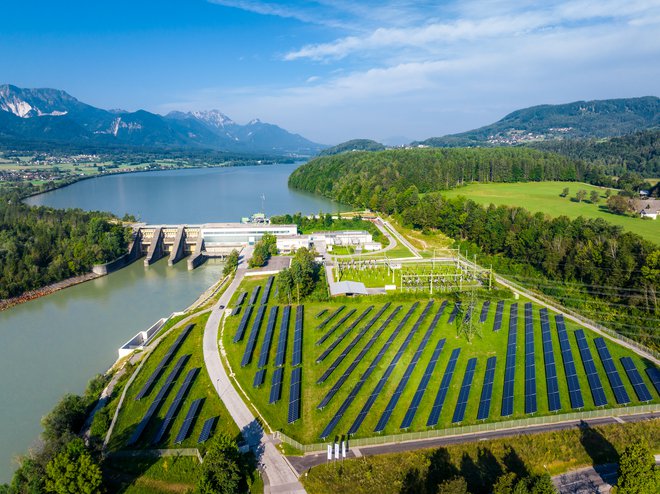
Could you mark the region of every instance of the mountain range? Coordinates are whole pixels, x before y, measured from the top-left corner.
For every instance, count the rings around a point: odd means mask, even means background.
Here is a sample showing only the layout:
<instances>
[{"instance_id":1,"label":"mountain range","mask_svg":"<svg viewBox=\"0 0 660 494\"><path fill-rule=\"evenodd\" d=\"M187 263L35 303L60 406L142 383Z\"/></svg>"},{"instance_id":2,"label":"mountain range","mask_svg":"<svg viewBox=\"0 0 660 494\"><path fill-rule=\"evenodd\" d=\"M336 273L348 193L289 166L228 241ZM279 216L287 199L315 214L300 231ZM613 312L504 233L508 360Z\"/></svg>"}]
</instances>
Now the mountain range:
<instances>
[{"instance_id":1,"label":"mountain range","mask_svg":"<svg viewBox=\"0 0 660 494\"><path fill-rule=\"evenodd\" d=\"M23 141L116 146L130 146L154 148L196 148L248 153L266 153L282 155L314 155L325 147L274 125L255 119L244 125L238 124L218 110L190 112L172 112L164 116L142 110L131 112L120 110L104 110L84 103L62 90L46 88L42 89L25 89L6 84L0 86L0 141L19 142Z\"/></svg>"}]
</instances>

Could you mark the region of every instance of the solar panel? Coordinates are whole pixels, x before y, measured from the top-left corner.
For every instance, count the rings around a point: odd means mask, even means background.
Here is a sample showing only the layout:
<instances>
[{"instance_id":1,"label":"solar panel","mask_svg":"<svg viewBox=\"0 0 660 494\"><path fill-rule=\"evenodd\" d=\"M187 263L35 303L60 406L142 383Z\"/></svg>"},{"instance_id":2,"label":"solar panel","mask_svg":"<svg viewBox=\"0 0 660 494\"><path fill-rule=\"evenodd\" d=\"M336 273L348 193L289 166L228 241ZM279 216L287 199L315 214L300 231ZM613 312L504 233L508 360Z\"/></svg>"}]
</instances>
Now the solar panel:
<instances>
[{"instance_id":1,"label":"solar panel","mask_svg":"<svg viewBox=\"0 0 660 494\"><path fill-rule=\"evenodd\" d=\"M572 408L582 408L584 404L579 381L573 357L570 343L562 314L556 314L555 320L562 357L568 388L569 396Z\"/></svg>"},{"instance_id":2,"label":"solar panel","mask_svg":"<svg viewBox=\"0 0 660 494\"><path fill-rule=\"evenodd\" d=\"M255 305L257 297L262 286L258 285L252 290L249 302L249 305Z\"/></svg>"},{"instance_id":3,"label":"solar panel","mask_svg":"<svg viewBox=\"0 0 660 494\"><path fill-rule=\"evenodd\" d=\"M597 371L586 339L583 330L579 329L575 331L575 335L578 347L590 388L593 400L596 406L602 406L607 405L607 400Z\"/></svg>"},{"instance_id":4,"label":"solar panel","mask_svg":"<svg viewBox=\"0 0 660 494\"><path fill-rule=\"evenodd\" d=\"M480 315L480 320L479 318L480 323L484 323L487 319L490 305L491 301L487 300L485 301L484 301Z\"/></svg>"},{"instance_id":5,"label":"solar panel","mask_svg":"<svg viewBox=\"0 0 660 494\"><path fill-rule=\"evenodd\" d=\"M328 309L323 309L317 313L315 317L317 319L321 317L325 314L327 313Z\"/></svg>"},{"instance_id":6,"label":"solar panel","mask_svg":"<svg viewBox=\"0 0 660 494\"><path fill-rule=\"evenodd\" d=\"M462 422L464 416L468 401L472 383L476 367L477 359L472 357L468 361L463 380L459 393L459 395L452 420L452 423Z\"/></svg>"},{"instance_id":7,"label":"solar panel","mask_svg":"<svg viewBox=\"0 0 660 494\"><path fill-rule=\"evenodd\" d=\"M292 370L290 392L289 398L288 419L289 424L293 423L300 418L301 402L301 377L302 367L297 367Z\"/></svg>"},{"instance_id":8,"label":"solar panel","mask_svg":"<svg viewBox=\"0 0 660 494\"><path fill-rule=\"evenodd\" d=\"M205 421L202 430L198 439L198 443L203 443L208 440L219 417L215 416L210 418Z\"/></svg>"},{"instance_id":9,"label":"solar panel","mask_svg":"<svg viewBox=\"0 0 660 494\"><path fill-rule=\"evenodd\" d=\"M437 425L446 397L453 375L456 365L457 360L461 350L459 347L453 350L446 368L439 388L432 408L427 421L427 426L433 427Z\"/></svg>"},{"instance_id":10,"label":"solar panel","mask_svg":"<svg viewBox=\"0 0 660 494\"><path fill-rule=\"evenodd\" d=\"M269 399L269 404L273 404L280 400L281 396L281 392L283 381L283 367L278 367L280 368L275 369L272 379L271 388Z\"/></svg>"},{"instance_id":11,"label":"solar panel","mask_svg":"<svg viewBox=\"0 0 660 494\"><path fill-rule=\"evenodd\" d=\"M262 305L258 307L258 308L250 333L248 340L241 363L241 367L244 367L250 364L253 355L264 314L265 312L266 306Z\"/></svg>"},{"instance_id":12,"label":"solar panel","mask_svg":"<svg viewBox=\"0 0 660 494\"><path fill-rule=\"evenodd\" d=\"M184 441L188 436L191 428L195 420L198 411L204 400L204 398L200 398L193 401L190 406L183 423L177 435L175 440L175 444L178 444Z\"/></svg>"},{"instance_id":13,"label":"solar panel","mask_svg":"<svg viewBox=\"0 0 660 494\"><path fill-rule=\"evenodd\" d=\"M243 339L245 331L246 330L248 321L251 315L253 309L253 305L248 305L245 309L242 317L233 340L234 343L238 343Z\"/></svg>"},{"instance_id":14,"label":"solar panel","mask_svg":"<svg viewBox=\"0 0 660 494\"><path fill-rule=\"evenodd\" d=\"M245 300L247 293L246 291L243 291L239 296L235 305L237 306L241 306Z\"/></svg>"},{"instance_id":15,"label":"solar panel","mask_svg":"<svg viewBox=\"0 0 660 494\"><path fill-rule=\"evenodd\" d=\"M266 284L264 291L263 291L260 303L262 305L266 305L270 294L274 279L274 276L270 276L267 281Z\"/></svg>"},{"instance_id":16,"label":"solar panel","mask_svg":"<svg viewBox=\"0 0 660 494\"><path fill-rule=\"evenodd\" d=\"M621 357L620 360L639 400L643 402L652 400L652 395L644 382L640 374L633 361L630 357Z\"/></svg>"},{"instance_id":17,"label":"solar panel","mask_svg":"<svg viewBox=\"0 0 660 494\"><path fill-rule=\"evenodd\" d=\"M659 370L655 367L647 367L646 370L647 375L653 384L655 388L657 393L660 394L660 370Z\"/></svg>"},{"instance_id":18,"label":"solar panel","mask_svg":"<svg viewBox=\"0 0 660 494\"><path fill-rule=\"evenodd\" d=\"M356 312L356 309L352 309L346 314L326 332L316 343L317 346L322 344L342 325Z\"/></svg>"},{"instance_id":19,"label":"solar panel","mask_svg":"<svg viewBox=\"0 0 660 494\"><path fill-rule=\"evenodd\" d=\"M146 382L138 393L135 399L139 400L148 395L154 385L172 358L176 353L180 346L191 331L194 325L190 324L185 327L167 351Z\"/></svg>"},{"instance_id":20,"label":"solar panel","mask_svg":"<svg viewBox=\"0 0 660 494\"><path fill-rule=\"evenodd\" d=\"M533 309L531 303L526 303L524 307L525 319L525 414L535 413L537 410L535 360L534 335L533 318Z\"/></svg>"},{"instance_id":21,"label":"solar panel","mask_svg":"<svg viewBox=\"0 0 660 494\"><path fill-rule=\"evenodd\" d=\"M234 307L231 313L231 316L235 316L239 314L241 309L241 307L239 306L235 306L237 307Z\"/></svg>"},{"instance_id":22,"label":"solar panel","mask_svg":"<svg viewBox=\"0 0 660 494\"><path fill-rule=\"evenodd\" d=\"M461 308L461 302L459 301L457 302L456 302L448 319L448 323L452 323L454 321L458 314Z\"/></svg>"},{"instance_id":23,"label":"solar panel","mask_svg":"<svg viewBox=\"0 0 660 494\"><path fill-rule=\"evenodd\" d=\"M293 347L292 366L297 366L301 364L302 360L303 326L303 322L304 306L298 305L296 308L296 315L294 331L294 342Z\"/></svg>"},{"instance_id":24,"label":"solar panel","mask_svg":"<svg viewBox=\"0 0 660 494\"><path fill-rule=\"evenodd\" d=\"M625 404L630 403L630 399L609 351L603 338L599 337L593 339L610 384L618 404Z\"/></svg>"},{"instance_id":25,"label":"solar panel","mask_svg":"<svg viewBox=\"0 0 660 494\"><path fill-rule=\"evenodd\" d=\"M318 330L322 329L333 319L347 307L343 305L342 305L329 315L318 325L316 329Z\"/></svg>"},{"instance_id":26,"label":"solar panel","mask_svg":"<svg viewBox=\"0 0 660 494\"><path fill-rule=\"evenodd\" d=\"M437 325L447 303L446 301L443 301L429 327L425 333L411 361L407 367L402 378L398 384L394 393L391 397L385 410L382 414L374 431L375 432L382 432L386 426L397 404L399 399L405 388L431 336Z\"/></svg>"},{"instance_id":27,"label":"solar panel","mask_svg":"<svg viewBox=\"0 0 660 494\"><path fill-rule=\"evenodd\" d=\"M505 370L501 412L501 416L509 416L513 414L514 402L515 373L516 363L516 349L517 327L517 303L513 303L510 307L509 329L507 347L507 351L505 365Z\"/></svg>"},{"instance_id":28,"label":"solar panel","mask_svg":"<svg viewBox=\"0 0 660 494\"><path fill-rule=\"evenodd\" d=\"M490 413L490 409L496 364L496 356L488 357L486 368L477 416L477 420L484 420L488 418Z\"/></svg>"},{"instance_id":29,"label":"solar panel","mask_svg":"<svg viewBox=\"0 0 660 494\"><path fill-rule=\"evenodd\" d=\"M427 304L402 343L381 377L348 431L349 434L355 434L385 385L398 362L426 317L434 302L431 299Z\"/></svg>"},{"instance_id":30,"label":"solar panel","mask_svg":"<svg viewBox=\"0 0 660 494\"><path fill-rule=\"evenodd\" d=\"M502 321L504 306L504 301L498 301L496 308L496 311L494 320L493 331L496 332L500 330L502 325Z\"/></svg>"},{"instance_id":31,"label":"solar panel","mask_svg":"<svg viewBox=\"0 0 660 494\"><path fill-rule=\"evenodd\" d=\"M352 389L347 397L341 405L335 415L325 428L321 434L321 438L324 439L330 434L354 400L363 385L378 365L380 361L402 329L409 318L416 309L419 303L415 302L411 307L385 343Z\"/></svg>"},{"instance_id":32,"label":"solar panel","mask_svg":"<svg viewBox=\"0 0 660 494\"><path fill-rule=\"evenodd\" d=\"M561 402L558 384L556 367L548 314L546 307L540 310L540 317L542 333L542 339L544 358L548 405L549 411L556 411L561 409Z\"/></svg>"},{"instance_id":33,"label":"solar panel","mask_svg":"<svg viewBox=\"0 0 660 494\"><path fill-rule=\"evenodd\" d=\"M411 425L417 410L420 404L434 370L438 359L444 346L446 340L443 338L437 342L436 346L432 355L431 359L427 365L424 373L403 420L400 426L401 429L407 429Z\"/></svg>"},{"instance_id":34,"label":"solar panel","mask_svg":"<svg viewBox=\"0 0 660 494\"><path fill-rule=\"evenodd\" d=\"M157 444L161 442L172 422L175 419L179 409L193 381L199 370L199 368L194 368L189 370L173 401L167 411L160 428L153 440L152 444Z\"/></svg>"},{"instance_id":35,"label":"solar panel","mask_svg":"<svg viewBox=\"0 0 660 494\"><path fill-rule=\"evenodd\" d=\"M398 305L381 325L367 343L361 350L337 381L328 392L317 407L319 409L324 408L345 382L353 371L358 365L366 354L370 349L402 307ZM325 381L330 374L336 368L347 353L345 348L344 351L326 371L317 382L317 385ZM355 342L361 335L358 335L354 341ZM364 329L362 333L367 331ZM375 317L372 321L376 319Z\"/></svg>"},{"instance_id":36,"label":"solar panel","mask_svg":"<svg viewBox=\"0 0 660 494\"><path fill-rule=\"evenodd\" d=\"M288 330L290 315L290 306L284 306L282 318L280 326L280 330L275 362L275 366L279 367L285 364L285 360L286 351L288 335Z\"/></svg>"},{"instance_id":37,"label":"solar panel","mask_svg":"<svg viewBox=\"0 0 660 494\"><path fill-rule=\"evenodd\" d=\"M266 370L266 368L263 368L256 371L253 383L253 388L257 388L263 385L265 380Z\"/></svg>"},{"instance_id":38,"label":"solar panel","mask_svg":"<svg viewBox=\"0 0 660 494\"><path fill-rule=\"evenodd\" d=\"M273 306L271 308L267 325L266 331L262 345L259 359L258 364L258 368L264 367L267 365L270 353L274 331L276 321L278 312L278 306Z\"/></svg>"},{"instance_id":39,"label":"solar panel","mask_svg":"<svg viewBox=\"0 0 660 494\"><path fill-rule=\"evenodd\" d=\"M374 306L370 306L362 313L349 325L345 331L336 338L334 342L325 349L317 359L316 362L319 363L323 361L343 340L369 313L373 310Z\"/></svg>"}]
</instances>

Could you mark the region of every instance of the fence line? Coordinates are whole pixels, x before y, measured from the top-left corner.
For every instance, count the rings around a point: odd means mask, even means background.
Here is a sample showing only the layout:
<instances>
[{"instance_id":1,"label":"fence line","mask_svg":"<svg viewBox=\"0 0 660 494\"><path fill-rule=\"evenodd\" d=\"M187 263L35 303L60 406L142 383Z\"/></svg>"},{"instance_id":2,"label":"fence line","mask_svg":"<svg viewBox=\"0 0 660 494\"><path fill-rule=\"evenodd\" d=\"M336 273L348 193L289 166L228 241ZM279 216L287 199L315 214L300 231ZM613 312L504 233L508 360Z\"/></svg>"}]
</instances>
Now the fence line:
<instances>
[{"instance_id":1,"label":"fence line","mask_svg":"<svg viewBox=\"0 0 660 494\"><path fill-rule=\"evenodd\" d=\"M487 432L519 428L540 425L546 425L570 421L646 413L660 413L660 404L649 404L630 407L602 409L520 419L501 422L485 423L467 426L439 429L432 429L424 431L370 437L366 438L350 439L350 445L354 447L360 447L383 444L435 438L482 432ZM305 453L326 451L328 443L303 444L278 431L273 434L283 442Z\"/></svg>"}]
</instances>

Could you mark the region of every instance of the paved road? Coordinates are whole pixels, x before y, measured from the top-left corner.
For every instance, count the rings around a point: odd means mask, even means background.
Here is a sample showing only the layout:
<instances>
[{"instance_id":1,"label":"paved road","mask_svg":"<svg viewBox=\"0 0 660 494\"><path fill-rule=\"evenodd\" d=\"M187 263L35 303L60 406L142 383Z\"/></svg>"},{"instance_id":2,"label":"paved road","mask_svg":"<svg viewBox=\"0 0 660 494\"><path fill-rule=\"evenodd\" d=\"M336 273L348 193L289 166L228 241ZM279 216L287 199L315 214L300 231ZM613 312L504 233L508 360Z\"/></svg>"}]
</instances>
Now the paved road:
<instances>
[{"instance_id":1,"label":"paved road","mask_svg":"<svg viewBox=\"0 0 660 494\"><path fill-rule=\"evenodd\" d=\"M234 387L221 361L220 352L218 345L218 331L224 310L220 306L226 307L233 294L241 282L247 269L246 259L251 255L251 250L245 250L233 281L215 305L205 327L203 343L205 366L211 380L216 385L216 389L231 416L242 432L244 438L260 459L261 469L266 486L264 492L277 493L305 493L304 489L298 480L298 476L286 459L279 451L273 441L272 437L266 434L261 426Z\"/></svg>"},{"instance_id":2,"label":"paved road","mask_svg":"<svg viewBox=\"0 0 660 494\"><path fill-rule=\"evenodd\" d=\"M448 437L426 439L355 448L349 444L348 458L394 453L441 447L453 444L457 444L522 435L527 435L575 428L580 426L581 422L585 422L591 426L615 423L621 423L617 418L605 417L601 418L591 419L582 421L576 420L559 423L519 428L514 428L489 432L474 433ZM307 454L303 456L288 456L289 461L300 475L311 467L326 463L327 459L325 452ZM634 422L660 418L659 412L624 417L626 422Z\"/></svg>"},{"instance_id":3,"label":"paved road","mask_svg":"<svg viewBox=\"0 0 660 494\"><path fill-rule=\"evenodd\" d=\"M417 258L422 258L417 249L406 239L388 222L379 218L378 218L382 223L385 228L390 231L399 242L407 248L408 248L413 255Z\"/></svg>"}]
</instances>

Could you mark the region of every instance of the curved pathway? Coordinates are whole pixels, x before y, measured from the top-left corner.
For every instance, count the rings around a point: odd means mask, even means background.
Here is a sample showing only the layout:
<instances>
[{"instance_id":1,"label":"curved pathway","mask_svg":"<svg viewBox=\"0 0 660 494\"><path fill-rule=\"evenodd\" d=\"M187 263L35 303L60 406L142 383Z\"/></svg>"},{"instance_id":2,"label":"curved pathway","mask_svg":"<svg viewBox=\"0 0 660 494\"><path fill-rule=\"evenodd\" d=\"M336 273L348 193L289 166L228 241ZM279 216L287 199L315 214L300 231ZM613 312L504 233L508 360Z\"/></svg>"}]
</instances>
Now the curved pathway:
<instances>
[{"instance_id":1,"label":"curved pathway","mask_svg":"<svg viewBox=\"0 0 660 494\"><path fill-rule=\"evenodd\" d=\"M244 438L259 460L266 487L265 492L278 493L305 493L304 489L298 480L297 474L275 445L271 436L267 435L260 424L234 387L231 380L222 363L218 342L218 330L225 308L243 279L247 268L246 258L251 254L251 248L243 250L243 256L239 264L234 280L213 307L204 331L203 346L205 366L211 380L216 386L216 390L229 412L232 418L241 430Z\"/></svg>"}]
</instances>

